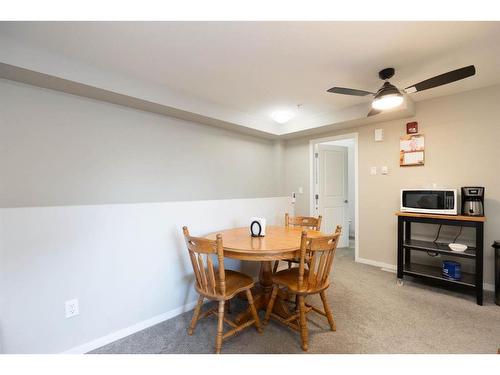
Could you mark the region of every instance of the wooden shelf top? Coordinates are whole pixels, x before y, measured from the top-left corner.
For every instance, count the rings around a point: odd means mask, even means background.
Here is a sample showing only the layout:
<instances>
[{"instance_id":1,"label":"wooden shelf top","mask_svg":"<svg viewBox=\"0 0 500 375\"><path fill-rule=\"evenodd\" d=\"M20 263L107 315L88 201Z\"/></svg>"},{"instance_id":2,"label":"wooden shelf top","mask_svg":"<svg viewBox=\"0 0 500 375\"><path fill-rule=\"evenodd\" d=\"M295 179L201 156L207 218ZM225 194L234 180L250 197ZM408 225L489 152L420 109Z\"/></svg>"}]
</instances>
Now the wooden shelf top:
<instances>
[{"instance_id":1,"label":"wooden shelf top","mask_svg":"<svg viewBox=\"0 0 500 375\"><path fill-rule=\"evenodd\" d=\"M487 217L483 216L482 217L476 216L450 215L432 214L414 213L397 211L395 214L397 216L415 217L422 218L430 218L434 219L453 220L461 221L478 222L485 222Z\"/></svg>"}]
</instances>

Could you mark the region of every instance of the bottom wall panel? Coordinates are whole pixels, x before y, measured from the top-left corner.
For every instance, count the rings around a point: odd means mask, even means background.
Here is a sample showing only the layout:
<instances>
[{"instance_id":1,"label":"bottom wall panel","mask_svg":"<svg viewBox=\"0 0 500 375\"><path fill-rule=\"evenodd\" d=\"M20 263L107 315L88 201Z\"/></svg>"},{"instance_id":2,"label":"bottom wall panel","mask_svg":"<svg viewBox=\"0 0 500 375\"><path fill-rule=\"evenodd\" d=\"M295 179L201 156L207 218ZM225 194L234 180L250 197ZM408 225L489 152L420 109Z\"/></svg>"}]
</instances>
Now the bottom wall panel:
<instances>
[{"instance_id":1,"label":"bottom wall panel","mask_svg":"<svg viewBox=\"0 0 500 375\"><path fill-rule=\"evenodd\" d=\"M247 225L251 216L265 216L270 224L282 224L284 212L293 213L293 205L288 197L267 198L82 206L16 208L0 210L0 347L3 353L40 353L79 352L91 350L96 345L104 344L171 317L190 309L196 298L193 287L192 271L182 237L182 226L187 225L194 236L227 228ZM76 298L79 302L79 315L65 319L65 301ZM258 271L258 264L245 265L245 272ZM227 268L239 268L240 264L235 261L227 261Z\"/></svg>"},{"instance_id":2,"label":"bottom wall panel","mask_svg":"<svg viewBox=\"0 0 500 375\"><path fill-rule=\"evenodd\" d=\"M192 310L196 305L196 301L193 301L185 305L175 309L153 317L130 326L111 333L104 336L65 351L61 354L84 354L118 340L170 319L185 312Z\"/></svg>"}]
</instances>

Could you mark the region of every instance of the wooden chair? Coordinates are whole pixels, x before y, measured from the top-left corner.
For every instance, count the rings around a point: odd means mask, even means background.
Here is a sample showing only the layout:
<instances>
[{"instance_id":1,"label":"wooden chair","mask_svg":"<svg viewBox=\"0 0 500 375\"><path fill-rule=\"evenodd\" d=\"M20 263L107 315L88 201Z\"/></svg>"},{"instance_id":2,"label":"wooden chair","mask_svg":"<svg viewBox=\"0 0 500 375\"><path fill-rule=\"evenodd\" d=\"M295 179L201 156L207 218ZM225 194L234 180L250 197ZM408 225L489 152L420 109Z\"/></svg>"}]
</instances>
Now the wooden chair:
<instances>
[{"instance_id":1,"label":"wooden chair","mask_svg":"<svg viewBox=\"0 0 500 375\"><path fill-rule=\"evenodd\" d=\"M320 231L322 219L321 215L318 216L318 218L312 217L298 216L294 217L290 217L288 213L285 213L285 227L293 226L296 227L300 227L312 230ZM299 259L298 258L290 260L287 260L288 264L288 268L292 268L292 263L299 263ZM273 273L276 273L277 269L279 265L279 259L274 264L273 269Z\"/></svg>"},{"instance_id":2,"label":"wooden chair","mask_svg":"<svg viewBox=\"0 0 500 375\"><path fill-rule=\"evenodd\" d=\"M329 286L329 277L333 262L336 249L340 235L340 231L331 236L326 236L314 238L307 237L307 232L303 231L301 239L300 258L299 267L283 270L272 275L273 288L270 300L266 311L264 324L267 324L271 316L280 322L295 330L300 332L303 351L308 351L308 332L306 318L306 314L313 311L326 317L332 331L336 331L336 326L334 318L330 308L327 302L325 291ZM290 293L296 294L298 298L299 312L285 319L276 314L272 313L278 290L280 286L284 287ZM305 298L312 294L319 294L322 301L324 310L305 303ZM306 270L306 260L309 260L309 266Z\"/></svg>"},{"instance_id":3,"label":"wooden chair","mask_svg":"<svg viewBox=\"0 0 500 375\"><path fill-rule=\"evenodd\" d=\"M193 237L189 234L187 227L183 227L183 231L185 239L196 280L195 284L195 288L199 295L198 301L187 334L192 335L198 320L211 314L218 316L218 322L215 348L218 355L220 353L223 341L241 331L253 323L260 334L262 331L258 315L254 305L251 289L254 285L253 279L249 276L242 273L230 270L225 270L224 265L224 255L222 237L219 233L214 241L203 238ZM224 316L226 303L240 292L245 292L253 317L254 318L240 325L238 325ZM200 316L201 307L205 298L212 300L218 301L218 308L211 309ZM218 266L217 272L214 269L214 262L211 258L217 256ZM223 323L227 324L233 328L224 334Z\"/></svg>"},{"instance_id":4,"label":"wooden chair","mask_svg":"<svg viewBox=\"0 0 500 375\"><path fill-rule=\"evenodd\" d=\"M319 214L318 218L312 217L298 216L294 217L290 217L288 213L285 213L285 226L290 226L301 227L319 231L321 226L322 216L320 215Z\"/></svg>"}]
</instances>

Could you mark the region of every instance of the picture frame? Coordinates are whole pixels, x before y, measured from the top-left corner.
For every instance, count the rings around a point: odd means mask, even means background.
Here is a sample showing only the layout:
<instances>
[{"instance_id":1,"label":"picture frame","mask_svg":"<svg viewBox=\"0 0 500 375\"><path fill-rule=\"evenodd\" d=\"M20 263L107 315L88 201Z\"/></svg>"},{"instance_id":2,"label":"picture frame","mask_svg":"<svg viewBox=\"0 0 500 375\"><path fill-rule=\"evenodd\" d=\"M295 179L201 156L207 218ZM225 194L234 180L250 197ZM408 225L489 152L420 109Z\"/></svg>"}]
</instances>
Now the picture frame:
<instances>
[{"instance_id":1,"label":"picture frame","mask_svg":"<svg viewBox=\"0 0 500 375\"><path fill-rule=\"evenodd\" d=\"M400 137L400 166L421 166L425 165L425 138L423 134L411 134Z\"/></svg>"}]
</instances>

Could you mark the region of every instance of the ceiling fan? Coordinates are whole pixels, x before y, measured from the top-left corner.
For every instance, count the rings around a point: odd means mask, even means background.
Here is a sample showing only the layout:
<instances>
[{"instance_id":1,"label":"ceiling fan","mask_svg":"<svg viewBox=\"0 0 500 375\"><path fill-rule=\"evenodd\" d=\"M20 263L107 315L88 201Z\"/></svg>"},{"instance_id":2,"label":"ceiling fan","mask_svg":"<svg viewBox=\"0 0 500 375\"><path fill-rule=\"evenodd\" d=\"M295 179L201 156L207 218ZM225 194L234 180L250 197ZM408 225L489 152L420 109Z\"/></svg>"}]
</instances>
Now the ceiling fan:
<instances>
[{"instance_id":1,"label":"ceiling fan","mask_svg":"<svg viewBox=\"0 0 500 375\"><path fill-rule=\"evenodd\" d=\"M368 116L376 115L384 110L394 108L400 105L403 101L403 96L398 88L391 84L388 80L395 75L395 68L385 68L379 72L379 78L385 81L381 88L375 93L367 91L340 87L333 87L326 92L346 95L361 96L373 95L372 109L368 114ZM444 85L475 75L476 71L474 65L470 65L465 67L448 72L428 79L413 85L407 87L402 90L404 93L408 94L425 90Z\"/></svg>"}]
</instances>

